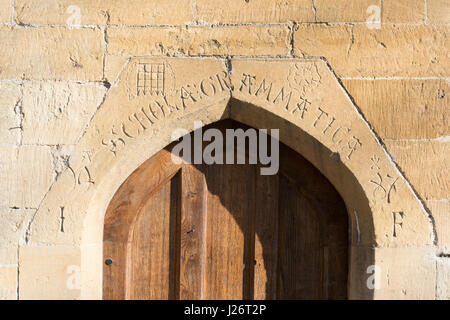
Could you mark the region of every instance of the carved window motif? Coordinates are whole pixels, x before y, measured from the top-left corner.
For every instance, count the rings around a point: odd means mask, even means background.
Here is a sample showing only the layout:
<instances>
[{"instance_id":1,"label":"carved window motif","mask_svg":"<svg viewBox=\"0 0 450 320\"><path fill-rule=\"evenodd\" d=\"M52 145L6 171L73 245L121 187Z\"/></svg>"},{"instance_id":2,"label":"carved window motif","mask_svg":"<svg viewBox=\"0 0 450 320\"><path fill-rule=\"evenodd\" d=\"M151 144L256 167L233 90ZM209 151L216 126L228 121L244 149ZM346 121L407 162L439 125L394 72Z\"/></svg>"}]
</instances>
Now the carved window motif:
<instances>
[{"instance_id":1,"label":"carved window motif","mask_svg":"<svg viewBox=\"0 0 450 320\"><path fill-rule=\"evenodd\" d=\"M138 63L137 86L137 95L162 95L164 94L165 68L164 63Z\"/></svg>"}]
</instances>

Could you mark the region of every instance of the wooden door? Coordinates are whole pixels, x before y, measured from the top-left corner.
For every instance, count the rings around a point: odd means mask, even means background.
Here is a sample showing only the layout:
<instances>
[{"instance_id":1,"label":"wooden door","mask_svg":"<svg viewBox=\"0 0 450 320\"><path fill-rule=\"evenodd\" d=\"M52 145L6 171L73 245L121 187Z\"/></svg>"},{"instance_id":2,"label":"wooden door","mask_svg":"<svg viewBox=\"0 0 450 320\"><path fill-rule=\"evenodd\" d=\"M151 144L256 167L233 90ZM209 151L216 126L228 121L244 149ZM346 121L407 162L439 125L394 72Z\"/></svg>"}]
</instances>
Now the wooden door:
<instances>
[{"instance_id":1,"label":"wooden door","mask_svg":"<svg viewBox=\"0 0 450 320\"><path fill-rule=\"evenodd\" d=\"M104 299L345 299L347 295L348 248L347 243L348 226L345 205L333 186L307 161L288 147L280 144L280 168L277 175L260 176L260 165L211 165L173 164L168 147L149 159L130 176L119 189L108 207L105 219L104 240L104 278L103 291ZM230 119L213 125L217 129L247 127Z\"/></svg>"}]
</instances>

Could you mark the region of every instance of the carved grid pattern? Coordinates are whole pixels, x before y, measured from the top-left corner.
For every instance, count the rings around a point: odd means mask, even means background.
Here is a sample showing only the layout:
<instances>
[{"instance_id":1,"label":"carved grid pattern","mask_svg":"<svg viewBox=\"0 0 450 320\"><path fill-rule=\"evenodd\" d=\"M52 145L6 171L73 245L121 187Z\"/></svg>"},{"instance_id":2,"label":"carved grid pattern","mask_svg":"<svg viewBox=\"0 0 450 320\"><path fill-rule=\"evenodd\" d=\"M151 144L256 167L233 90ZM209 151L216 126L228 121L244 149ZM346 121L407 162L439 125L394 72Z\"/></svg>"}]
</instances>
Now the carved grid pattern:
<instances>
[{"instance_id":1,"label":"carved grid pattern","mask_svg":"<svg viewBox=\"0 0 450 320\"><path fill-rule=\"evenodd\" d=\"M158 95L160 94L164 94L164 88L165 68L163 63L156 64L154 63L138 63L137 86L137 95L143 94L144 95L148 94L152 95L154 94Z\"/></svg>"}]
</instances>

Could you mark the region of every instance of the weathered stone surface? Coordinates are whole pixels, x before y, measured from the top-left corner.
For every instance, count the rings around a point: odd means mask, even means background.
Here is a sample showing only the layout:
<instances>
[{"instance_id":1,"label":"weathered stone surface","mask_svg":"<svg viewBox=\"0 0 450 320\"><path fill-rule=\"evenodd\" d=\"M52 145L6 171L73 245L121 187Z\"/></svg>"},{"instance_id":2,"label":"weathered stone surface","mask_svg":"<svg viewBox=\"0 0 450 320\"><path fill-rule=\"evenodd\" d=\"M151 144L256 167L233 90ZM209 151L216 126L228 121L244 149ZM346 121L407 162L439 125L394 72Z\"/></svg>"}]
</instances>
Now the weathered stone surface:
<instances>
[{"instance_id":1,"label":"weathered stone surface","mask_svg":"<svg viewBox=\"0 0 450 320\"><path fill-rule=\"evenodd\" d=\"M386 141L386 145L406 176L419 194L424 199L444 199L449 197L448 190L450 190L450 167L448 164L448 156L450 153L450 142L441 141Z\"/></svg>"},{"instance_id":2,"label":"weathered stone surface","mask_svg":"<svg viewBox=\"0 0 450 320\"><path fill-rule=\"evenodd\" d=\"M15 175L14 169L17 159L18 148L12 145L0 145L0 207L10 207L10 203L9 201L12 196L11 194L15 189L16 182L14 181Z\"/></svg>"},{"instance_id":3,"label":"weathered stone surface","mask_svg":"<svg viewBox=\"0 0 450 320\"><path fill-rule=\"evenodd\" d=\"M21 121L20 116L12 116L0 117L0 135L1 137L0 144L14 144L16 145L20 143L21 137Z\"/></svg>"},{"instance_id":4,"label":"weathered stone surface","mask_svg":"<svg viewBox=\"0 0 450 320\"><path fill-rule=\"evenodd\" d=\"M17 284L18 276L18 266L7 266L5 267L0 265L0 300L17 300L17 290L18 282Z\"/></svg>"},{"instance_id":5,"label":"weathered stone surface","mask_svg":"<svg viewBox=\"0 0 450 320\"><path fill-rule=\"evenodd\" d=\"M370 8L374 6L378 8L379 11L375 11L381 13L381 0L342 0L338 1L320 0L315 0L311 2L314 4L314 10L316 14L316 22L366 22L374 12Z\"/></svg>"},{"instance_id":6,"label":"weathered stone surface","mask_svg":"<svg viewBox=\"0 0 450 320\"><path fill-rule=\"evenodd\" d=\"M178 54L197 55L286 55L289 51L288 28L284 26L220 26L218 27L170 27L145 29L147 28L109 28L107 34L109 54L130 55L174 55Z\"/></svg>"},{"instance_id":7,"label":"weathered stone surface","mask_svg":"<svg viewBox=\"0 0 450 320\"><path fill-rule=\"evenodd\" d=\"M18 261L18 244L14 244L16 245L10 245L8 246L4 245L0 245L0 265L17 265Z\"/></svg>"},{"instance_id":8,"label":"weathered stone surface","mask_svg":"<svg viewBox=\"0 0 450 320\"><path fill-rule=\"evenodd\" d=\"M440 250L446 252L450 253L450 199L446 199L444 200L436 200L426 201L427 205L431 212L435 222L437 236L438 238L438 243Z\"/></svg>"},{"instance_id":9,"label":"weathered stone surface","mask_svg":"<svg viewBox=\"0 0 450 320\"><path fill-rule=\"evenodd\" d=\"M448 258L438 258L437 261L437 287L436 298L442 300L450 300L450 259Z\"/></svg>"},{"instance_id":10,"label":"weathered stone surface","mask_svg":"<svg viewBox=\"0 0 450 320\"><path fill-rule=\"evenodd\" d=\"M267 23L280 22L280 23L293 21L300 22L365 22L369 16L367 9L372 5L380 6L380 0L343 0L335 2L331 2L326 0L296 0L283 0L245 1L235 0L223 2L219 2L211 0L196 0L196 7L199 21L211 23Z\"/></svg>"},{"instance_id":11,"label":"weathered stone surface","mask_svg":"<svg viewBox=\"0 0 450 320\"><path fill-rule=\"evenodd\" d=\"M425 0L383 0L383 22L396 23L424 23L426 16L425 10L426 5Z\"/></svg>"},{"instance_id":12,"label":"weathered stone surface","mask_svg":"<svg viewBox=\"0 0 450 320\"><path fill-rule=\"evenodd\" d=\"M1 81L0 86L0 144L19 144L21 137L21 112L20 108L21 96L21 90L19 83Z\"/></svg>"},{"instance_id":13,"label":"weathered stone surface","mask_svg":"<svg viewBox=\"0 0 450 320\"><path fill-rule=\"evenodd\" d=\"M361 24L352 26L346 25L337 25L333 26L318 24L320 25L300 25L294 39L295 54L299 56L323 56L327 59L338 76L347 77L355 77L362 76L366 77L415 76L437 76L448 77L450 73L450 66L447 62L447 49L450 45L449 27L445 26L440 27L403 25L384 25L379 29L369 29L367 25Z\"/></svg>"},{"instance_id":14,"label":"weathered stone surface","mask_svg":"<svg viewBox=\"0 0 450 320\"><path fill-rule=\"evenodd\" d=\"M15 161L10 165L11 170L8 174L8 180L10 188L7 194L9 198L8 203L8 207L29 208L37 208L39 204L48 190L54 178L54 174L53 159L50 148L45 146L23 146L18 149Z\"/></svg>"},{"instance_id":15,"label":"weathered stone surface","mask_svg":"<svg viewBox=\"0 0 450 320\"><path fill-rule=\"evenodd\" d=\"M351 256L354 261L350 276L351 286L355 283L355 287L350 287L350 299L394 299L399 300L403 299L407 300L414 299L435 299L436 275L435 252L433 247L385 248L377 248L351 247ZM365 275L364 284L358 283L352 282L352 277L361 275Z\"/></svg>"},{"instance_id":16,"label":"weathered stone surface","mask_svg":"<svg viewBox=\"0 0 450 320\"><path fill-rule=\"evenodd\" d=\"M448 124L450 120L450 87L449 82L442 80L343 80L343 84L362 111L366 118L381 138L396 139L431 139L450 135Z\"/></svg>"},{"instance_id":17,"label":"weathered stone surface","mask_svg":"<svg viewBox=\"0 0 450 320\"><path fill-rule=\"evenodd\" d=\"M127 57L111 55L107 55L106 54L105 59L104 78L111 84L115 81L120 74L126 64L128 60L128 58Z\"/></svg>"},{"instance_id":18,"label":"weathered stone surface","mask_svg":"<svg viewBox=\"0 0 450 320\"><path fill-rule=\"evenodd\" d=\"M84 28L80 29L54 28L43 27L37 28L15 27L8 27L2 26L0 30L0 37L5 44L0 52L0 78L10 79L15 78L34 79L101 80L102 76L103 52L102 43L102 34L100 30Z\"/></svg>"},{"instance_id":19,"label":"weathered stone surface","mask_svg":"<svg viewBox=\"0 0 450 320\"><path fill-rule=\"evenodd\" d=\"M14 246L18 246L19 242L23 241L25 238L25 233L30 221L31 217L37 211L32 209L0 208L0 226L1 224L0 240L1 246L9 247Z\"/></svg>"},{"instance_id":20,"label":"weathered stone surface","mask_svg":"<svg viewBox=\"0 0 450 320\"><path fill-rule=\"evenodd\" d=\"M103 279L97 275L103 274L103 263L92 263L92 257L102 257L103 253L103 243L98 243L96 244L91 244L84 246L81 255L81 265L82 267L81 272L81 276L83 291L82 289L80 298L84 300L87 299L92 299L97 300L102 298L103 291L102 288Z\"/></svg>"},{"instance_id":21,"label":"weathered stone surface","mask_svg":"<svg viewBox=\"0 0 450 320\"><path fill-rule=\"evenodd\" d=\"M254 23L287 22L291 21L306 22L315 22L314 12L311 0L279 0L247 1L235 0L218 2L213 0L196 0L196 9L199 22L216 23Z\"/></svg>"},{"instance_id":22,"label":"weathered stone surface","mask_svg":"<svg viewBox=\"0 0 450 320\"><path fill-rule=\"evenodd\" d=\"M11 0L0 0L0 23L9 23L11 20Z\"/></svg>"},{"instance_id":23,"label":"weathered stone surface","mask_svg":"<svg viewBox=\"0 0 450 320\"><path fill-rule=\"evenodd\" d=\"M59 25L63 24L100 25L110 24L115 25L140 25L185 24L194 20L193 10L190 0L164 1L152 0L134 0L132 4L128 1L124 0L104 1L80 0L15 0L15 18L17 23L32 24L54 24ZM79 23L77 23L77 15L79 11Z\"/></svg>"},{"instance_id":24,"label":"weathered stone surface","mask_svg":"<svg viewBox=\"0 0 450 320\"><path fill-rule=\"evenodd\" d=\"M75 247L67 246L21 246L19 250L19 265L21 266L19 276L19 282L21 285L19 293L21 299L75 299L80 297L81 278L80 255L80 249ZM49 259L50 255L54 258Z\"/></svg>"},{"instance_id":25,"label":"weathered stone surface","mask_svg":"<svg viewBox=\"0 0 450 320\"><path fill-rule=\"evenodd\" d=\"M6 117L13 116L17 114L17 107L21 99L22 94L21 93L21 87L20 83L13 82L7 81L0 81L0 117Z\"/></svg>"},{"instance_id":26,"label":"weathered stone surface","mask_svg":"<svg viewBox=\"0 0 450 320\"><path fill-rule=\"evenodd\" d=\"M24 94L22 111L24 115L23 132L23 144L42 144L46 145L67 144L74 144L77 140L85 127L86 127L102 100L106 90L104 86L97 84L80 84L72 82L46 82L28 81L24 83Z\"/></svg>"},{"instance_id":27,"label":"weathered stone surface","mask_svg":"<svg viewBox=\"0 0 450 320\"><path fill-rule=\"evenodd\" d=\"M448 0L427 0L427 4L428 6L427 10L428 16L428 23L433 24L450 24L450 1Z\"/></svg>"}]
</instances>

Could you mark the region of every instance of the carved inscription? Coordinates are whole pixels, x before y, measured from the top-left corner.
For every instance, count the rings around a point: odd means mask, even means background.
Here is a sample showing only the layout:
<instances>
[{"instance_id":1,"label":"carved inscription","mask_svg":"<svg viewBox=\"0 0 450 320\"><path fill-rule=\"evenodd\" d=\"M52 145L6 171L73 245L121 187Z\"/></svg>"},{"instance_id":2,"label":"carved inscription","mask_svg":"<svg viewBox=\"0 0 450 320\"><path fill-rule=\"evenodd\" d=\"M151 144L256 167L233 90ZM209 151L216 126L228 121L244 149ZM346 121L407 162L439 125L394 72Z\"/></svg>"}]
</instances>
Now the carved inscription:
<instances>
[{"instance_id":1,"label":"carved inscription","mask_svg":"<svg viewBox=\"0 0 450 320\"><path fill-rule=\"evenodd\" d=\"M374 170L380 170L379 164L380 158L375 155L371 158L372 165L371 163L371 169Z\"/></svg>"},{"instance_id":2,"label":"carved inscription","mask_svg":"<svg viewBox=\"0 0 450 320\"><path fill-rule=\"evenodd\" d=\"M374 198L385 200L390 205L392 198L392 194L397 191L396 184L400 177L395 177L389 174L384 174L380 173L380 159L377 155L373 155L370 160L371 160L371 170L376 171L373 177L369 182L374 186L373 193Z\"/></svg>"},{"instance_id":3,"label":"carved inscription","mask_svg":"<svg viewBox=\"0 0 450 320\"><path fill-rule=\"evenodd\" d=\"M307 96L313 92L321 83L322 79L316 63L297 63L290 69L288 77L289 83L290 88L298 92L302 96Z\"/></svg>"},{"instance_id":4,"label":"carved inscription","mask_svg":"<svg viewBox=\"0 0 450 320\"><path fill-rule=\"evenodd\" d=\"M295 77L297 84L301 89L294 90L286 86L276 88L273 82L264 78L260 79L255 75L248 73L243 73L240 82L238 90L243 93L260 98L274 105L282 108L291 115L297 117L302 120L309 120L312 127L318 130L323 135L328 137L338 148L343 155L350 161L354 153L362 147L362 143L360 139L352 133L352 129L339 123L336 117L328 112L325 106L312 105L312 102L305 96L300 93L310 92L309 86L316 88L322 79L315 68L311 67L311 70L296 69ZM308 73L310 79L306 81L301 80L300 75L304 72Z\"/></svg>"},{"instance_id":5,"label":"carved inscription","mask_svg":"<svg viewBox=\"0 0 450 320\"><path fill-rule=\"evenodd\" d=\"M165 82L165 68L164 63L139 63L137 66L138 70L137 75L137 95L157 95L166 93L164 89Z\"/></svg>"},{"instance_id":6,"label":"carved inscription","mask_svg":"<svg viewBox=\"0 0 450 320\"><path fill-rule=\"evenodd\" d=\"M92 178L91 174L87 166L83 166L80 170L76 172L73 168L69 166L68 168L71 172L73 176L75 185L91 185L95 183L95 182Z\"/></svg>"},{"instance_id":7,"label":"carved inscription","mask_svg":"<svg viewBox=\"0 0 450 320\"><path fill-rule=\"evenodd\" d=\"M64 219L65 221L64 212L64 207L60 207L60 232L65 232L64 229Z\"/></svg>"},{"instance_id":8,"label":"carved inscription","mask_svg":"<svg viewBox=\"0 0 450 320\"><path fill-rule=\"evenodd\" d=\"M108 136L101 140L101 145L114 155L125 146L128 140L137 138L152 127L156 123L174 114L178 114L203 99L212 97L221 92L231 90L231 85L228 78L228 73L224 71L205 78L196 83L187 84L174 91L176 95L170 96L164 93L164 90L154 91L155 94L150 94L151 96L146 104L128 116L125 121L112 126ZM160 67L154 66L146 66L148 71L154 70ZM164 88L164 86L159 85L158 88ZM163 69L158 69L158 73Z\"/></svg>"},{"instance_id":9,"label":"carved inscription","mask_svg":"<svg viewBox=\"0 0 450 320\"><path fill-rule=\"evenodd\" d=\"M399 233L402 229L403 227L403 223L404 213L400 211L398 212L393 212L393 236L396 237L397 237Z\"/></svg>"},{"instance_id":10,"label":"carved inscription","mask_svg":"<svg viewBox=\"0 0 450 320\"><path fill-rule=\"evenodd\" d=\"M397 191L396 184L399 179L398 177L394 177L388 174L382 175L380 172L379 159L375 154L371 159L372 162L371 169L376 171L374 178L370 180L370 183L374 185L373 194L374 198L385 199L388 204L392 203L391 202L391 197L392 193Z\"/></svg>"},{"instance_id":11,"label":"carved inscription","mask_svg":"<svg viewBox=\"0 0 450 320\"><path fill-rule=\"evenodd\" d=\"M87 186L88 190L91 185L95 184L95 180L94 182L90 169L88 167L91 162L91 156L90 152L83 151L82 156L82 164L79 168L75 169L70 165L68 165L68 169L71 173L73 177L74 184L74 188L78 186Z\"/></svg>"}]
</instances>

